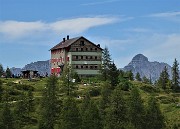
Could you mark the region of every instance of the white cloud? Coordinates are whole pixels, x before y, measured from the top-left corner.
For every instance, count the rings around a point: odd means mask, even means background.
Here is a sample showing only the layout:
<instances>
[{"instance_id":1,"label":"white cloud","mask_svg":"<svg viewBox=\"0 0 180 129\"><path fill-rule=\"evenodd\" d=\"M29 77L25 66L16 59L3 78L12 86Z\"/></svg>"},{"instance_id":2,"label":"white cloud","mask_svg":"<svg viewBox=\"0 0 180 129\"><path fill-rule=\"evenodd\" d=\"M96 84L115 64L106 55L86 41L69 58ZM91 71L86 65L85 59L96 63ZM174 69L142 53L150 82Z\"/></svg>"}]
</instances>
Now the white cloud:
<instances>
[{"instance_id":1,"label":"white cloud","mask_svg":"<svg viewBox=\"0 0 180 129\"><path fill-rule=\"evenodd\" d=\"M174 21L179 23L180 21L180 11L176 11L178 12L170 12L158 13L152 14L147 17L151 17L158 18L163 18L170 21Z\"/></svg>"},{"instance_id":2,"label":"white cloud","mask_svg":"<svg viewBox=\"0 0 180 129\"><path fill-rule=\"evenodd\" d=\"M134 32L141 33L147 32L151 32L152 30L144 28L133 28L131 29L125 29L124 31Z\"/></svg>"},{"instance_id":3,"label":"white cloud","mask_svg":"<svg viewBox=\"0 0 180 129\"><path fill-rule=\"evenodd\" d=\"M57 22L48 23L40 21L30 22L12 21L0 21L0 35L1 39L3 38L4 40L19 39L26 37L26 38L30 36L30 34L32 39L34 35L36 38L38 34L42 39L42 35L45 37L53 33L56 34L62 34L66 33L75 34L79 34L93 27L109 24L116 22L120 19L118 18L119 17L109 17L101 16L97 16L95 17L91 17L77 18L65 20L55 21ZM121 19L119 20L122 21L123 21L123 19Z\"/></svg>"},{"instance_id":4,"label":"white cloud","mask_svg":"<svg viewBox=\"0 0 180 129\"><path fill-rule=\"evenodd\" d=\"M80 33L85 31L90 28L102 25L113 23L119 20L117 19L119 18L111 17L91 17L89 18L80 18L65 20L59 21L52 23L49 25L52 30L57 32L61 32L76 33Z\"/></svg>"}]
</instances>

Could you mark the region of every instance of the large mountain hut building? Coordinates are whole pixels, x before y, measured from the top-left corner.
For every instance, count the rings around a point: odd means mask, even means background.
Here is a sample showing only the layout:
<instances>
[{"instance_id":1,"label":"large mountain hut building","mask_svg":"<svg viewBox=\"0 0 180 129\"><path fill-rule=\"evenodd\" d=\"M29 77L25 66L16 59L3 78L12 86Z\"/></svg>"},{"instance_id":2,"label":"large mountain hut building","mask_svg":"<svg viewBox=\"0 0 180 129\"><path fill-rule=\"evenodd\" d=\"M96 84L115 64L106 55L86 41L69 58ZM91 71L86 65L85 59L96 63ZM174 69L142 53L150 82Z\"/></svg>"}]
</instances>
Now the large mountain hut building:
<instances>
[{"instance_id":1,"label":"large mountain hut building","mask_svg":"<svg viewBox=\"0 0 180 129\"><path fill-rule=\"evenodd\" d=\"M55 75L59 76L63 69L63 66L66 64L71 65L72 69L76 71L78 75L82 77L87 76L93 76L99 74L100 65L101 65L102 50L103 50L100 46L100 44L96 44L83 37L83 36L70 39L68 35L66 40L66 38L65 38L58 44L54 46L54 47L50 49L51 53L51 74L55 74Z\"/></svg>"}]
</instances>

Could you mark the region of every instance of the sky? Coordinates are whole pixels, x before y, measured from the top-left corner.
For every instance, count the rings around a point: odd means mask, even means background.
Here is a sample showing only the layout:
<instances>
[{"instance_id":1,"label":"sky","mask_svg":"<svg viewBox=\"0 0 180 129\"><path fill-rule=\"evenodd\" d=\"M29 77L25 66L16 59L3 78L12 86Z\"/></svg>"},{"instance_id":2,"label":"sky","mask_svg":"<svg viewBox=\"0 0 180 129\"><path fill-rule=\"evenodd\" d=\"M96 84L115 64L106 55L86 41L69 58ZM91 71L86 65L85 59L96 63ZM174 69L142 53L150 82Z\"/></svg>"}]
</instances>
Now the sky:
<instances>
[{"instance_id":1,"label":"sky","mask_svg":"<svg viewBox=\"0 0 180 129\"><path fill-rule=\"evenodd\" d=\"M32 62L50 60L50 49L68 35L72 38L82 36L96 44L100 44L102 48L108 47L113 61L114 61L118 68L121 68L128 64L136 54L144 54L151 61L165 62L171 65L173 64L175 58L180 62L180 0L0 0L0 62L4 68L11 67L23 68L21 67Z\"/></svg>"}]
</instances>

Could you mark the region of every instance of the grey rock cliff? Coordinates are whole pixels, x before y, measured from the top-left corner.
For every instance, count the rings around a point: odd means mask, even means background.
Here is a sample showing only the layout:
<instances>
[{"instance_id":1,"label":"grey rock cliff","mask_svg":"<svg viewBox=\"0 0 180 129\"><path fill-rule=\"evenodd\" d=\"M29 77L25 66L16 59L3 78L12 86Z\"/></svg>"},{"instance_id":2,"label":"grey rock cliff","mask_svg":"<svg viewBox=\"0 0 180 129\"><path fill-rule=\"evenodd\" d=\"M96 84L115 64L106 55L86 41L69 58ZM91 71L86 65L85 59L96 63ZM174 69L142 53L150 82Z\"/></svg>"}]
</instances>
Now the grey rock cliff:
<instances>
[{"instance_id":1,"label":"grey rock cliff","mask_svg":"<svg viewBox=\"0 0 180 129\"><path fill-rule=\"evenodd\" d=\"M50 61L48 60L46 61L41 61L33 62L24 66L21 70L21 68L13 68L15 67L11 68L11 70L12 74L16 75L21 74L21 71L26 70L34 70L38 71L38 72L41 76L45 76L47 72L49 76L50 74Z\"/></svg>"},{"instance_id":2,"label":"grey rock cliff","mask_svg":"<svg viewBox=\"0 0 180 129\"><path fill-rule=\"evenodd\" d=\"M166 63L153 62L148 61L148 58L141 54L137 54L139 55L136 55L128 65L123 68L124 71L130 71L131 69L132 73L133 71L134 77L138 71L139 72L141 76L141 78L145 76L148 78L152 77L151 78L153 82L154 81L158 79L160 75L160 74L166 65L167 69L168 67L168 72L170 76L170 78L172 77L171 66Z\"/></svg>"}]
</instances>

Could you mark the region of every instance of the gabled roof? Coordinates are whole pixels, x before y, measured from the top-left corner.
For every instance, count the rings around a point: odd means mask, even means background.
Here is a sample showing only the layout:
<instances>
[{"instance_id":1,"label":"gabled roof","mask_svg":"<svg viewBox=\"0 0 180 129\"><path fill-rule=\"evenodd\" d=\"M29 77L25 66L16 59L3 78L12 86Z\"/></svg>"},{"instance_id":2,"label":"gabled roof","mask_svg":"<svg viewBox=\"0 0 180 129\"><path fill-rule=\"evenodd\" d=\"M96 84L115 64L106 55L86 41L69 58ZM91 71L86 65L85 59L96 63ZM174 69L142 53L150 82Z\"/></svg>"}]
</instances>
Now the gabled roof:
<instances>
[{"instance_id":1,"label":"gabled roof","mask_svg":"<svg viewBox=\"0 0 180 129\"><path fill-rule=\"evenodd\" d=\"M64 48L68 47L75 42L81 38L82 38L88 41L94 45L102 50L103 49L99 47L93 43L82 36L80 37L78 37L67 40L64 41L66 42L62 41L56 45L52 48L49 50L55 50L60 48Z\"/></svg>"}]
</instances>

